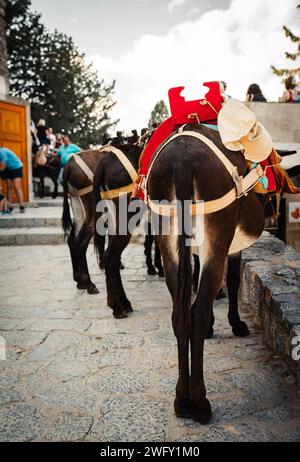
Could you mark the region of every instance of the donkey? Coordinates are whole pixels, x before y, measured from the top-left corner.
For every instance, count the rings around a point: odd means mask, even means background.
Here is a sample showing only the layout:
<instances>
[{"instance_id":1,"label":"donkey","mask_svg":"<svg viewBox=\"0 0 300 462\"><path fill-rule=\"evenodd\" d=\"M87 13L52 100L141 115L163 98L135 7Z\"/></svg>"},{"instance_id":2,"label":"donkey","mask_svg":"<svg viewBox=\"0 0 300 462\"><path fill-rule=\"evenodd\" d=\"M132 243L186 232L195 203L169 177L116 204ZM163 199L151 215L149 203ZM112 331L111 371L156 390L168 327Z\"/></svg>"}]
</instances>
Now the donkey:
<instances>
[{"instance_id":1,"label":"donkey","mask_svg":"<svg viewBox=\"0 0 300 462\"><path fill-rule=\"evenodd\" d=\"M186 244L189 236L185 230L185 216L181 218L182 233L177 237L175 230L176 217L170 218L172 231L169 235L159 234L158 240L163 259L166 282L173 301L172 323L178 346L179 372L174 406L176 415L185 418L189 417L203 424L207 423L211 416L211 407L206 395L203 372L203 351L205 338L210 335L214 325L213 303L222 284L226 257L231 254L227 281L229 293L229 322L235 335L242 336L249 334L247 325L241 321L238 313L237 294L239 283L240 251L249 246L260 236L264 228L264 209L253 190L221 210L204 215L204 243L200 249L201 270L195 299L192 301L192 288L193 284L191 258L191 248ZM233 189L233 180L214 152L203 142L190 136L182 134L165 145L153 164L148 176L148 196L151 201L175 201L182 206L185 201L195 202L200 200L209 201L222 197ZM227 150L222 143L218 133L204 126L188 125L183 129L200 133L213 142L231 163L236 166L240 175L245 175L247 171L245 160L241 153Z\"/></svg>"},{"instance_id":2,"label":"donkey","mask_svg":"<svg viewBox=\"0 0 300 462\"><path fill-rule=\"evenodd\" d=\"M112 152L104 151L100 150L81 151L78 155L85 164L90 173L90 178L73 157L67 164L64 169L63 185L64 189L62 224L65 235L67 239L71 257L73 270L73 277L77 285L77 289L86 289L90 295L100 293L95 285L91 280L88 268L86 256L87 249L94 232L94 219L95 207L100 198L99 194L94 203L92 180L99 162L101 174L105 182L111 189L116 189L120 186L126 186L132 182L126 170L122 164ZM113 140L110 145L112 149L116 147L123 152L134 169L137 170L142 147L137 144L124 144L120 145ZM70 197L73 216L73 220L71 216L68 197ZM120 310L116 309L116 317L118 317ZM129 302L127 301L125 306L129 309ZM119 202L117 197L114 202ZM125 248L129 241L126 240ZM123 316L126 315L122 308ZM121 245L123 251L123 241ZM128 201L130 196L127 194ZM118 271L120 270L120 261Z\"/></svg>"}]
</instances>

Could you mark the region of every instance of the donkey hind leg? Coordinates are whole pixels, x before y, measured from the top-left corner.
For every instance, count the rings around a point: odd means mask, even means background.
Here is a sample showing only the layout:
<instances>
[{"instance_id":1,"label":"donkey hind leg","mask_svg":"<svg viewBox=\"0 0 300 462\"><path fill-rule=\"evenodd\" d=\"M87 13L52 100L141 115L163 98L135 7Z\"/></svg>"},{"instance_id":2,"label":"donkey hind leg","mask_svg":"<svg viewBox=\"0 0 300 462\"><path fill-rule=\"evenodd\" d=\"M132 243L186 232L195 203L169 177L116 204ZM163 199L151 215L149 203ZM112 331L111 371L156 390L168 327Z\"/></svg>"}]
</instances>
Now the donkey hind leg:
<instances>
[{"instance_id":1,"label":"donkey hind leg","mask_svg":"<svg viewBox=\"0 0 300 462\"><path fill-rule=\"evenodd\" d=\"M218 292L222 284L223 278L226 255L215 257L214 259L206 261L203 267L198 294L191 309L191 333L190 337L191 345L191 368L190 391L190 396L191 416L194 420L204 424L208 423L211 417L211 407L209 402L206 397L206 391L204 382L203 367L203 359L204 341L212 324L213 312L213 303Z\"/></svg>"},{"instance_id":2,"label":"donkey hind leg","mask_svg":"<svg viewBox=\"0 0 300 462\"><path fill-rule=\"evenodd\" d=\"M153 264L152 259L152 246L154 241L154 237L149 233L145 236L144 249L144 251L146 258L147 271L148 275L156 275L156 270ZM151 226L149 223L149 227L151 231Z\"/></svg>"},{"instance_id":3,"label":"donkey hind leg","mask_svg":"<svg viewBox=\"0 0 300 462\"><path fill-rule=\"evenodd\" d=\"M44 177L42 176L40 176L39 189L39 196L40 198L44 198L45 194L45 190Z\"/></svg>"},{"instance_id":4,"label":"donkey hind leg","mask_svg":"<svg viewBox=\"0 0 300 462\"><path fill-rule=\"evenodd\" d=\"M241 256L241 252L239 253L228 257L228 265L227 282L229 301L229 310L228 317L229 323L232 328L233 334L238 337L244 337L249 335L249 331L248 327L246 323L240 320L238 309L238 292L240 284L240 272Z\"/></svg>"},{"instance_id":5,"label":"donkey hind leg","mask_svg":"<svg viewBox=\"0 0 300 462\"><path fill-rule=\"evenodd\" d=\"M162 263L161 254L158 241L157 238L154 238L155 252L155 259L154 264L158 271L158 276L160 277L164 277L164 272Z\"/></svg>"},{"instance_id":6,"label":"donkey hind leg","mask_svg":"<svg viewBox=\"0 0 300 462\"><path fill-rule=\"evenodd\" d=\"M87 265L86 254L89 243L93 234L92 227L85 219L84 207L80 198L72 198L71 202L74 218L72 230L68 239L68 244L71 256L73 271L73 277L77 284L77 288L81 290L86 288L90 295L98 294L99 292L95 285L91 281Z\"/></svg>"},{"instance_id":7,"label":"donkey hind leg","mask_svg":"<svg viewBox=\"0 0 300 462\"><path fill-rule=\"evenodd\" d=\"M58 179L55 171L53 171L52 173L51 171L50 177L53 183L54 187L52 195L52 199L56 199L58 194Z\"/></svg>"},{"instance_id":8,"label":"donkey hind leg","mask_svg":"<svg viewBox=\"0 0 300 462\"><path fill-rule=\"evenodd\" d=\"M176 389L176 398L174 404L175 413L178 418L186 418L190 417L189 382L189 349L188 320L182 317L183 313L180 305L176 299L177 288L178 270L177 241L176 237L169 235L171 236L161 236L158 238L163 259L163 265L166 283L173 300L172 324L175 336L177 340L178 356L178 370L179 374Z\"/></svg>"},{"instance_id":9,"label":"donkey hind leg","mask_svg":"<svg viewBox=\"0 0 300 462\"><path fill-rule=\"evenodd\" d=\"M106 276L107 296L107 304L113 311L113 316L118 319L126 318L128 313L133 311L130 301L127 298L123 286L120 271L120 265L122 252L126 248L130 241L131 235L121 235L109 236L108 246L101 259L101 265L104 267Z\"/></svg>"}]
</instances>

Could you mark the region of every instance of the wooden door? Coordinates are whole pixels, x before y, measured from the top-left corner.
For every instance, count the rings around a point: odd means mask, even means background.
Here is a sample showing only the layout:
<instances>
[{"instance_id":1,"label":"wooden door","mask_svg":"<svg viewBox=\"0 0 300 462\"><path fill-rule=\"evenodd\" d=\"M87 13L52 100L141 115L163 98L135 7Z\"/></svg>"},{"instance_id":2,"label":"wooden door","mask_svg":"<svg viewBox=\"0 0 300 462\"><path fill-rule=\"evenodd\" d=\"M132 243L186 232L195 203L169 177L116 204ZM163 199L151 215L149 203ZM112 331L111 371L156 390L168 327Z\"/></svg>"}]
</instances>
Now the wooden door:
<instances>
[{"instance_id":1,"label":"wooden door","mask_svg":"<svg viewBox=\"0 0 300 462\"><path fill-rule=\"evenodd\" d=\"M26 123L26 107L1 101L0 102L0 147L6 147L13 151L20 159L23 163L23 184L24 200L28 201L29 196L28 185L27 138ZM6 194L6 186L4 181L0 180L1 182L2 189ZM15 196L13 200L17 200Z\"/></svg>"}]
</instances>

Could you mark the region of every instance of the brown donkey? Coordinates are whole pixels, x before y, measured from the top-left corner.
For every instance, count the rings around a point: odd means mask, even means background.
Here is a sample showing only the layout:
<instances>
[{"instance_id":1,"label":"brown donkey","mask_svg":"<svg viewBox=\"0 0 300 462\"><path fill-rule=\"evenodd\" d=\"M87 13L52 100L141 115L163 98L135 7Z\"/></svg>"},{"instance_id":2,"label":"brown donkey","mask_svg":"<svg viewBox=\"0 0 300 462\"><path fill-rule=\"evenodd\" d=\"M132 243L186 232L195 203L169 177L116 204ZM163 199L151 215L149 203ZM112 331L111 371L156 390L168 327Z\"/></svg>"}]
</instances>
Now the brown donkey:
<instances>
[{"instance_id":1,"label":"brown donkey","mask_svg":"<svg viewBox=\"0 0 300 462\"><path fill-rule=\"evenodd\" d=\"M98 294L99 292L95 285L91 280L87 263L86 254L88 246L94 233L94 218L95 208L100 198L99 189L96 202L94 202L93 183L96 167L100 164L99 171L105 186L114 191L123 186L128 187L129 192L124 192L125 201L129 202L132 180L123 165L113 151L125 157L134 171L138 169L138 163L142 148L137 144L130 143L122 144L113 141L106 147L96 150L83 151L71 158L64 170L64 195L62 225L67 238L73 267L73 277L77 284L78 289L87 289L89 294ZM131 311L131 305L124 297L125 305L119 300L119 294L114 297L110 296L109 299L116 299L112 304L116 317L124 317L127 310ZM130 239L130 235L121 238L117 248L124 250ZM104 246L105 238L99 238L100 247ZM73 219L71 216L69 204L69 195L73 214ZM118 205L119 198L115 197L114 201ZM120 273L120 262L116 273ZM112 284L108 281L108 291ZM110 272L110 264L108 264L108 272ZM117 239L110 239L114 242ZM116 280L120 279L119 274Z\"/></svg>"},{"instance_id":2,"label":"brown donkey","mask_svg":"<svg viewBox=\"0 0 300 462\"><path fill-rule=\"evenodd\" d=\"M229 312L229 320L235 335L248 335L247 325L241 321L238 314L237 295L239 276L240 250L249 246L260 236L264 227L264 209L253 190L241 197L218 211L204 215L204 243L200 250L201 269L197 292L193 302L192 297L192 280L191 247L186 245L192 234L184 231L186 221L192 220L183 215L179 224L183 228L181 233L172 232L168 235L160 234L158 238L163 259L166 282L173 300L172 324L178 345L179 375L176 391L175 412L178 417L191 417L195 420L204 424L211 419L211 407L206 395L203 372L203 351L205 338L211 334L214 320L213 315L213 303L222 284L226 257L231 254L228 283L230 305ZM234 182L224 165L208 145L192 136L181 135L171 140L163 148L153 164L148 176L148 194L150 207L155 211L154 201L175 201L181 205L186 201L193 203L202 200L206 202L221 198L234 188ZM243 155L239 152L228 151L222 144L219 134L207 127L188 125L183 129L200 133L213 142L232 164L237 167L240 177L248 173ZM171 224L175 226L176 217L172 217Z\"/></svg>"},{"instance_id":3,"label":"brown donkey","mask_svg":"<svg viewBox=\"0 0 300 462\"><path fill-rule=\"evenodd\" d=\"M89 294L98 294L99 292L95 285L91 280L88 268L86 256L87 249L93 234L93 216L94 212L93 191L92 181L96 167L103 153L96 150L87 150L75 155L83 161L87 170L87 174L75 160L75 158L71 158L64 169L63 183L64 195L62 221L63 230L68 243L72 263L73 273L73 277L77 285L77 289L87 289ZM71 205L73 218L71 216L69 204L69 196Z\"/></svg>"}]
</instances>

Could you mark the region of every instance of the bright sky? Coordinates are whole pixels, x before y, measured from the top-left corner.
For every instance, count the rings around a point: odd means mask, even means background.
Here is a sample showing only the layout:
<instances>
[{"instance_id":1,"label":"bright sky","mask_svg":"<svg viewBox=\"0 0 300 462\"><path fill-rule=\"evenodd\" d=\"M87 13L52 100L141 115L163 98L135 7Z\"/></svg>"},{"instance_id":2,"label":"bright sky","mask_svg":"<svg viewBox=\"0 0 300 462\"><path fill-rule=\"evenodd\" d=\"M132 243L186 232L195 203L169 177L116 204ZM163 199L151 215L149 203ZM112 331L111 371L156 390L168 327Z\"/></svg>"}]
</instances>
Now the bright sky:
<instances>
[{"instance_id":1,"label":"bright sky","mask_svg":"<svg viewBox=\"0 0 300 462\"><path fill-rule=\"evenodd\" d=\"M117 79L115 97L118 102L112 116L121 120L118 128L127 130L135 128L139 130L148 123L151 111L158 100L163 99L167 102L167 92L169 88L181 85L186 87L185 96L191 100L203 96L202 82L210 80L225 80L228 84L228 93L235 98L244 99L249 84L258 82L268 100L277 100L283 90L280 78L272 75L271 64L279 67L288 65L283 52L295 50L282 31L282 25L290 26L295 33L300 33L300 15L295 8L300 0L201 0L86 0L32 0L33 8L42 13L43 20L50 29L56 28L74 37L75 42L106 80Z\"/></svg>"}]
</instances>

